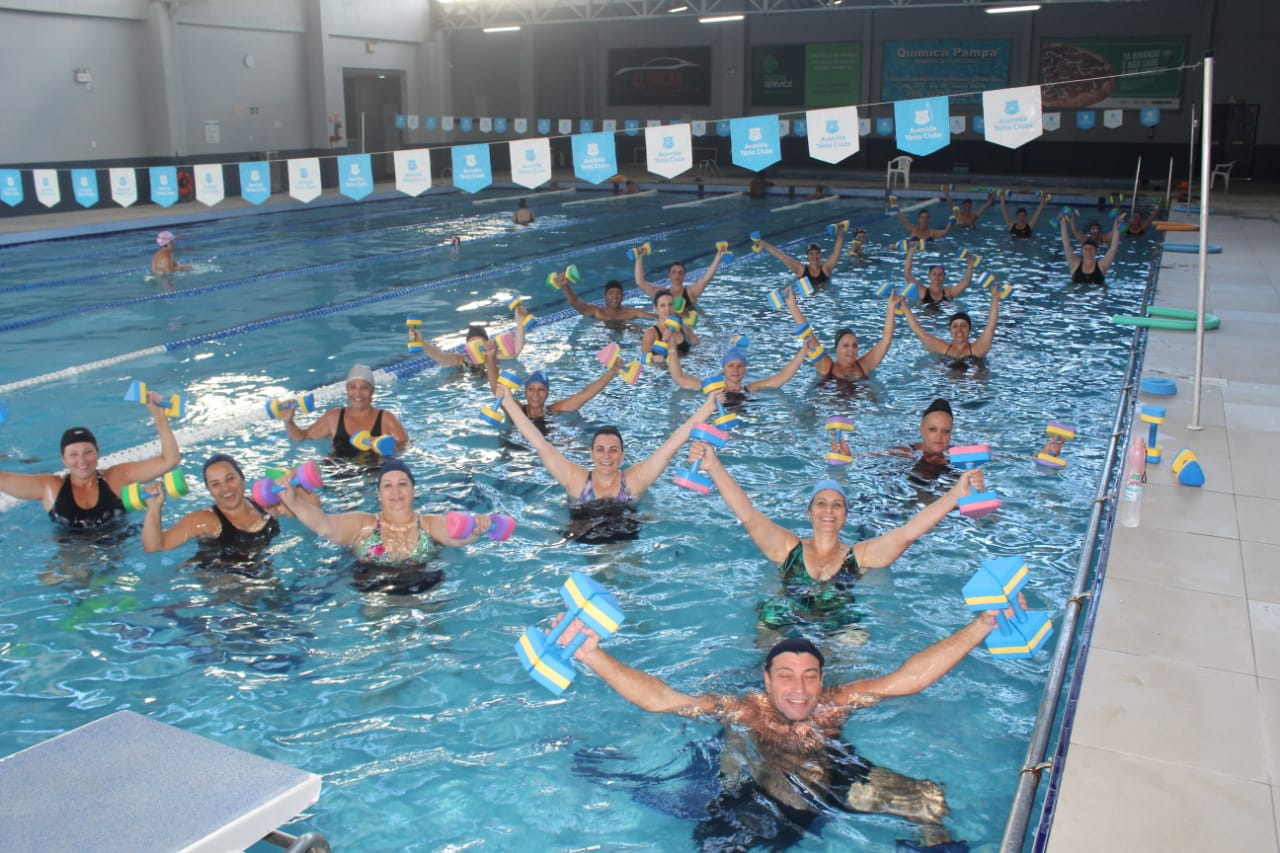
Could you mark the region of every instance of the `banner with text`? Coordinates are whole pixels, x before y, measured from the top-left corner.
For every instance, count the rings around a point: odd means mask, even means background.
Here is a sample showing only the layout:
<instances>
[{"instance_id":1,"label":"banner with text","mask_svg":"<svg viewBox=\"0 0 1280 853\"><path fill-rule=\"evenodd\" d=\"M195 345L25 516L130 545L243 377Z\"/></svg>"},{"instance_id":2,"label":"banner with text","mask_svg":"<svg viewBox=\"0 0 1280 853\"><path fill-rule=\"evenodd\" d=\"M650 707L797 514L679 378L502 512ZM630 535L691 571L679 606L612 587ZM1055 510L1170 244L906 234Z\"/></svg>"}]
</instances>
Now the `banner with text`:
<instances>
[{"instance_id":1,"label":"banner with text","mask_svg":"<svg viewBox=\"0 0 1280 853\"><path fill-rule=\"evenodd\" d=\"M840 106L830 110L809 110L804 119L809 123L809 156L824 163L838 163L852 154L858 154L859 143L858 138L860 124L856 106Z\"/></svg>"},{"instance_id":2,"label":"banner with text","mask_svg":"<svg viewBox=\"0 0 1280 853\"><path fill-rule=\"evenodd\" d=\"M340 155L337 159L340 193L355 200L363 199L373 191L374 185L371 162L371 155L367 154Z\"/></svg>"},{"instance_id":3,"label":"banner with text","mask_svg":"<svg viewBox=\"0 0 1280 853\"><path fill-rule=\"evenodd\" d=\"M929 155L950 143L950 130L948 98L944 96L900 101L894 104L894 125L896 129L896 142L898 149L917 156Z\"/></svg>"},{"instance_id":4,"label":"banner with text","mask_svg":"<svg viewBox=\"0 0 1280 853\"><path fill-rule=\"evenodd\" d=\"M1028 86L983 92L984 137L986 141L1009 148L1017 148L1043 135L1040 86Z\"/></svg>"},{"instance_id":5,"label":"banner with text","mask_svg":"<svg viewBox=\"0 0 1280 853\"><path fill-rule=\"evenodd\" d=\"M270 178L269 163L260 161L239 163L240 189L241 197L255 205L261 204L269 198L272 192Z\"/></svg>"},{"instance_id":6,"label":"banner with text","mask_svg":"<svg viewBox=\"0 0 1280 853\"><path fill-rule=\"evenodd\" d=\"M800 106L831 107L857 103L861 97L862 46L860 42L799 45L761 46L752 48L751 102L755 106L796 107Z\"/></svg>"},{"instance_id":7,"label":"banner with text","mask_svg":"<svg viewBox=\"0 0 1280 853\"><path fill-rule=\"evenodd\" d=\"M612 133L599 132L578 134L572 137L572 149L575 177L593 184L599 184L618 174L615 140Z\"/></svg>"},{"instance_id":8,"label":"banner with text","mask_svg":"<svg viewBox=\"0 0 1280 853\"><path fill-rule=\"evenodd\" d=\"M21 173L15 169L0 170L0 200L11 207L15 207L23 201L24 196L21 177Z\"/></svg>"},{"instance_id":9,"label":"banner with text","mask_svg":"<svg viewBox=\"0 0 1280 853\"><path fill-rule=\"evenodd\" d=\"M773 115L732 119L730 123L732 162L739 167L752 171L761 171L780 160L780 130L778 116Z\"/></svg>"},{"instance_id":10,"label":"banner with text","mask_svg":"<svg viewBox=\"0 0 1280 853\"><path fill-rule=\"evenodd\" d=\"M394 152L394 165L397 191L416 197L431 187L430 151L426 149L403 149Z\"/></svg>"},{"instance_id":11,"label":"banner with text","mask_svg":"<svg viewBox=\"0 0 1280 853\"><path fill-rule=\"evenodd\" d=\"M307 203L313 201L321 195L322 187L319 159L314 157L290 159L287 163L288 173L289 195L300 202Z\"/></svg>"},{"instance_id":12,"label":"banner with text","mask_svg":"<svg viewBox=\"0 0 1280 853\"><path fill-rule=\"evenodd\" d=\"M126 208L137 202L137 186L135 169L128 167L109 168L109 177L112 200L121 206Z\"/></svg>"},{"instance_id":13,"label":"banner with text","mask_svg":"<svg viewBox=\"0 0 1280 853\"><path fill-rule=\"evenodd\" d=\"M151 201L155 204L167 208L177 202L179 197L176 167L170 166L150 167L149 174Z\"/></svg>"},{"instance_id":14,"label":"banner with text","mask_svg":"<svg viewBox=\"0 0 1280 853\"><path fill-rule=\"evenodd\" d=\"M1186 55L1186 41L1177 39L1121 40L1097 39L1054 40L1042 42L1040 60L1040 83L1044 85L1043 102L1044 109L1066 109L1087 107L1137 109L1145 107L1180 108L1182 99L1182 73L1178 70L1117 78L1112 76L1182 66Z\"/></svg>"},{"instance_id":15,"label":"banner with text","mask_svg":"<svg viewBox=\"0 0 1280 853\"><path fill-rule=\"evenodd\" d=\"M196 199L207 206L213 206L223 201L225 196L222 164L204 164L194 166L194 175L196 187Z\"/></svg>"},{"instance_id":16,"label":"banner with text","mask_svg":"<svg viewBox=\"0 0 1280 853\"><path fill-rule=\"evenodd\" d=\"M469 193L476 193L492 184L491 164L489 146L485 144L476 145L456 146L451 149L452 158L453 182L455 187Z\"/></svg>"},{"instance_id":17,"label":"banner with text","mask_svg":"<svg viewBox=\"0 0 1280 853\"><path fill-rule=\"evenodd\" d=\"M90 208L97 204L99 200L99 194L96 171L95 169L71 169L71 178L75 200L83 207Z\"/></svg>"},{"instance_id":18,"label":"banner with text","mask_svg":"<svg viewBox=\"0 0 1280 853\"><path fill-rule=\"evenodd\" d=\"M645 134L647 167L648 171L670 179L692 168L692 140L690 127L686 124L646 127Z\"/></svg>"},{"instance_id":19,"label":"banner with text","mask_svg":"<svg viewBox=\"0 0 1280 853\"><path fill-rule=\"evenodd\" d=\"M51 208L60 203L61 199L57 170L49 169L37 169L32 171L35 189L36 199L45 206Z\"/></svg>"},{"instance_id":20,"label":"banner with text","mask_svg":"<svg viewBox=\"0 0 1280 853\"><path fill-rule=\"evenodd\" d=\"M980 40L950 40L890 41L884 44L881 90L882 100L893 101L970 93L975 94L953 98L956 104L975 104L979 102L979 93L988 89L1007 87L1009 83L1011 50L1009 41L1000 39Z\"/></svg>"},{"instance_id":21,"label":"banner with text","mask_svg":"<svg viewBox=\"0 0 1280 853\"><path fill-rule=\"evenodd\" d=\"M533 189L551 180L552 173L551 169L550 140L543 137L524 140L513 140L508 142L512 181L520 186Z\"/></svg>"}]
</instances>

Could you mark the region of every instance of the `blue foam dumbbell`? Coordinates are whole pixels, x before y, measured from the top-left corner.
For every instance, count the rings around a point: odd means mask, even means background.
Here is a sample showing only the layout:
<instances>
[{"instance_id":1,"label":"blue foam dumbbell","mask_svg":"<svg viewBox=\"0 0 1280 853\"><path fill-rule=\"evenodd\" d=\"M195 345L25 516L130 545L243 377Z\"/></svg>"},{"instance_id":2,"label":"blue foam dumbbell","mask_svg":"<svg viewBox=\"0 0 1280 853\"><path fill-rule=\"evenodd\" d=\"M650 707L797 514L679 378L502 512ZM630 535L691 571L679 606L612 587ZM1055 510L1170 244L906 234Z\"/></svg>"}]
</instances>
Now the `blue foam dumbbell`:
<instances>
[{"instance_id":1,"label":"blue foam dumbbell","mask_svg":"<svg viewBox=\"0 0 1280 853\"><path fill-rule=\"evenodd\" d=\"M596 632L602 639L612 635L624 621L625 617L615 597L596 581L581 572L575 572L563 586L560 592L568 610L559 623L547 633L529 626L514 646L524 669L535 680L556 695L562 694L575 679L576 671L572 662L574 654L587 639L586 633L580 633L566 645L562 645L559 641L564 632L576 618Z\"/></svg>"},{"instance_id":2,"label":"blue foam dumbbell","mask_svg":"<svg viewBox=\"0 0 1280 853\"><path fill-rule=\"evenodd\" d=\"M992 655L1014 658L1029 658L1045 644L1052 632L1052 622L1047 612L1024 610L1018 599L1019 593L1030 578L1026 562L1022 557L1005 557L986 561L961 590L968 608L973 611L995 610L998 627L986 637L986 646ZM1006 610L1012 610L1013 617L1005 615Z\"/></svg>"}]
</instances>

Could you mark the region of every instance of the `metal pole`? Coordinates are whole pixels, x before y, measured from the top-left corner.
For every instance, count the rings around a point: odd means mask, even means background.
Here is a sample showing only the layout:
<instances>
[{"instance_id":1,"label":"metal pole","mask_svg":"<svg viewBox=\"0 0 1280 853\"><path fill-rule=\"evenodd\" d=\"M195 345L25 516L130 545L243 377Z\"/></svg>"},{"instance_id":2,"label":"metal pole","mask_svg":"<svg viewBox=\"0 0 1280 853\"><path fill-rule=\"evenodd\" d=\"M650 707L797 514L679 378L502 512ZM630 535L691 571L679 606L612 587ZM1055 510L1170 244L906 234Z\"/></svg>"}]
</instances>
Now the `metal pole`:
<instances>
[{"instance_id":1,"label":"metal pole","mask_svg":"<svg viewBox=\"0 0 1280 853\"><path fill-rule=\"evenodd\" d=\"M1171 211L1172 189L1172 180L1174 169L1174 157L1170 158L1166 188L1164 210Z\"/></svg>"},{"instance_id":2,"label":"metal pole","mask_svg":"<svg viewBox=\"0 0 1280 853\"><path fill-rule=\"evenodd\" d=\"M1196 113L1194 102L1191 107L1191 123L1189 148L1188 181L1186 200L1186 208L1185 212L1190 212L1192 193L1194 178L1195 145L1197 124Z\"/></svg>"},{"instance_id":3,"label":"metal pole","mask_svg":"<svg viewBox=\"0 0 1280 853\"><path fill-rule=\"evenodd\" d=\"M1139 187L1142 164L1141 154L1138 159L1132 196L1129 213L1130 219L1136 207L1138 191Z\"/></svg>"},{"instance_id":4,"label":"metal pole","mask_svg":"<svg viewBox=\"0 0 1280 853\"><path fill-rule=\"evenodd\" d=\"M360 116L360 133L361 143L360 152L364 154L366 150L365 129L365 115L364 111L361 111Z\"/></svg>"},{"instance_id":5,"label":"metal pole","mask_svg":"<svg viewBox=\"0 0 1280 853\"><path fill-rule=\"evenodd\" d=\"M1195 373L1193 389L1193 405L1191 419L1188 429L1196 431L1203 429L1200 420L1204 356L1205 317L1207 296L1208 236L1211 183L1211 112L1213 92L1214 59L1211 50L1205 53L1203 75L1203 94L1204 112L1201 135L1201 184L1199 246L1198 297L1197 307Z\"/></svg>"}]
</instances>

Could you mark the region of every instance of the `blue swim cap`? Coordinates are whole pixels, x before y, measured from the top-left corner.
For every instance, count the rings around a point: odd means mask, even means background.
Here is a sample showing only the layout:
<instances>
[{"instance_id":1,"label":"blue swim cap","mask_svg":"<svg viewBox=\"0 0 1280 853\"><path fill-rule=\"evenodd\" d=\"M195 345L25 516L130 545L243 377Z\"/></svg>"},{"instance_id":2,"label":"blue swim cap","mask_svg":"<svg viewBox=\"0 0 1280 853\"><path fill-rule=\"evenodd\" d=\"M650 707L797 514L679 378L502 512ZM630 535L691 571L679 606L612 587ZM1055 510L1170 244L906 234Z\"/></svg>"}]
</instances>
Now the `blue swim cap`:
<instances>
[{"instance_id":1,"label":"blue swim cap","mask_svg":"<svg viewBox=\"0 0 1280 853\"><path fill-rule=\"evenodd\" d=\"M843 499L847 500L847 495L842 485L833 479L825 478L816 483L810 494L809 501L811 503L820 491L827 490L832 490L838 492Z\"/></svg>"},{"instance_id":2,"label":"blue swim cap","mask_svg":"<svg viewBox=\"0 0 1280 853\"><path fill-rule=\"evenodd\" d=\"M546 375L543 371L539 370L530 374L527 378L525 384L527 386L534 383L541 384L549 388L549 382Z\"/></svg>"},{"instance_id":3,"label":"blue swim cap","mask_svg":"<svg viewBox=\"0 0 1280 853\"><path fill-rule=\"evenodd\" d=\"M412 485L416 485L416 481L412 472L407 464L396 458L388 458L384 460L379 472L378 479L379 486L383 477L388 473L395 471L402 472L407 475Z\"/></svg>"},{"instance_id":4,"label":"blue swim cap","mask_svg":"<svg viewBox=\"0 0 1280 853\"><path fill-rule=\"evenodd\" d=\"M722 367L734 361L740 361L745 365L747 362L747 357L745 351L736 346L731 346L726 352L722 361Z\"/></svg>"}]
</instances>

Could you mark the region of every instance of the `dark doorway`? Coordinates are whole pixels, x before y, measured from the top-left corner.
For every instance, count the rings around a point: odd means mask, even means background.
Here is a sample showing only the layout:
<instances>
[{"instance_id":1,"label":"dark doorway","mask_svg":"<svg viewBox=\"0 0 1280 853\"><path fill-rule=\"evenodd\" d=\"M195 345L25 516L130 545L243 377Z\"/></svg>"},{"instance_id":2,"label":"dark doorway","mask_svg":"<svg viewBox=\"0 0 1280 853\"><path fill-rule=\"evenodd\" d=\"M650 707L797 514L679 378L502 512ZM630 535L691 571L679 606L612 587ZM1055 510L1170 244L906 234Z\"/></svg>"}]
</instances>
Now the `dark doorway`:
<instances>
[{"instance_id":1,"label":"dark doorway","mask_svg":"<svg viewBox=\"0 0 1280 853\"><path fill-rule=\"evenodd\" d=\"M1213 158L1212 165L1235 161L1231 177L1247 180L1254 176L1254 153L1260 106L1256 104L1230 103L1214 104L1212 131Z\"/></svg>"},{"instance_id":2,"label":"dark doorway","mask_svg":"<svg viewBox=\"0 0 1280 853\"><path fill-rule=\"evenodd\" d=\"M387 178L394 174L393 156L389 153L399 147L400 133L395 126L395 115L403 113L402 87L403 75L401 71L346 68L344 72L344 101L349 149L353 153L372 153L371 164L375 178Z\"/></svg>"}]
</instances>

